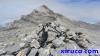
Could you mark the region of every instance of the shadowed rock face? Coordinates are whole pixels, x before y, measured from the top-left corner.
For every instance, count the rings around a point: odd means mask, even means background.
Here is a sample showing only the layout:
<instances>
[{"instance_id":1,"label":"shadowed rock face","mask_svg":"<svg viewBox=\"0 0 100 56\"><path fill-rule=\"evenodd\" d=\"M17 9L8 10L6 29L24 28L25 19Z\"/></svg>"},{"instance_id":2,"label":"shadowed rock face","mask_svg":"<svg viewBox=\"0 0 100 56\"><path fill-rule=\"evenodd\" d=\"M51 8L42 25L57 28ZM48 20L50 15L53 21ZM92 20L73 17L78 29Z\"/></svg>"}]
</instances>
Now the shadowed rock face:
<instances>
[{"instance_id":1,"label":"shadowed rock face","mask_svg":"<svg viewBox=\"0 0 100 56\"><path fill-rule=\"evenodd\" d=\"M0 32L0 56L4 55L4 56L8 55L13 56L17 56L15 55L20 56L81 56L77 54L78 55L63 55L59 53L59 50L66 49L82 49L87 50L85 49L97 47L99 48L99 46L97 46L93 44L91 44L96 39L99 41L100 40L99 38L97 39L100 35L97 33L90 31L86 30L88 29L83 29L86 27L80 28L72 21L59 14L55 13L46 6L44 5L41 6L33 10L32 13L31 13L27 15L22 16L20 20L15 20L14 22L8 23L6 29L4 29L4 30ZM89 56L87 55L80 55L83 56ZM93 45L94 45L94 47L90 46ZM100 44L97 44L97 41L96 44L98 45ZM81 35L80 33L81 31ZM96 38L94 38L95 36ZM87 36L88 35L90 36Z\"/></svg>"}]
</instances>

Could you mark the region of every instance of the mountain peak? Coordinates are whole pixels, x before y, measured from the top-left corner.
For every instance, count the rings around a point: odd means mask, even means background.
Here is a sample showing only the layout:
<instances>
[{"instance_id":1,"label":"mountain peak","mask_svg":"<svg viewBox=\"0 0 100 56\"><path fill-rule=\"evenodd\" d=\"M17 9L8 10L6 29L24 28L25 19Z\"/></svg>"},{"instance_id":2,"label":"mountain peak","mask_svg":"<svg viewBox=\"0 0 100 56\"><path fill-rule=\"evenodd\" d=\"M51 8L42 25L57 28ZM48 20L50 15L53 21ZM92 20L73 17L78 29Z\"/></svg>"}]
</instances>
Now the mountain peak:
<instances>
[{"instance_id":1,"label":"mountain peak","mask_svg":"<svg viewBox=\"0 0 100 56\"><path fill-rule=\"evenodd\" d=\"M45 5L44 5L39 6L46 9L50 9Z\"/></svg>"},{"instance_id":2,"label":"mountain peak","mask_svg":"<svg viewBox=\"0 0 100 56\"><path fill-rule=\"evenodd\" d=\"M49 9L46 5L41 5L41 6L33 10L40 12L49 13L53 13L53 11Z\"/></svg>"}]
</instances>

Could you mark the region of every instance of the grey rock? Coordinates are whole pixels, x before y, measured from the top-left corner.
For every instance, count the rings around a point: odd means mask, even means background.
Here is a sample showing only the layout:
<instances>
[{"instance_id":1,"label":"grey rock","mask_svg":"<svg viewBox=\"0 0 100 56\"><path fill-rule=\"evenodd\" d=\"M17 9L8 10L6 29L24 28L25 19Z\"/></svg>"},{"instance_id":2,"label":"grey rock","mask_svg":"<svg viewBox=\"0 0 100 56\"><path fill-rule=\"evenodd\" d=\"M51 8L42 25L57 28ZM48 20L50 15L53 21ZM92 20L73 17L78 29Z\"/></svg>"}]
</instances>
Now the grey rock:
<instances>
[{"instance_id":1,"label":"grey rock","mask_svg":"<svg viewBox=\"0 0 100 56\"><path fill-rule=\"evenodd\" d=\"M39 51L39 56L48 56L50 54L49 49L44 48L40 48Z\"/></svg>"},{"instance_id":2,"label":"grey rock","mask_svg":"<svg viewBox=\"0 0 100 56\"><path fill-rule=\"evenodd\" d=\"M15 46L9 46L5 48L4 47L4 51L7 51L8 54L11 53L15 52L19 50L20 50L21 47L17 44L13 45Z\"/></svg>"},{"instance_id":3,"label":"grey rock","mask_svg":"<svg viewBox=\"0 0 100 56\"><path fill-rule=\"evenodd\" d=\"M58 55L57 52L58 51L56 51L52 48L50 52L52 56L57 56Z\"/></svg>"},{"instance_id":4,"label":"grey rock","mask_svg":"<svg viewBox=\"0 0 100 56\"><path fill-rule=\"evenodd\" d=\"M20 47L24 47L26 43L20 43L19 45Z\"/></svg>"},{"instance_id":5,"label":"grey rock","mask_svg":"<svg viewBox=\"0 0 100 56\"><path fill-rule=\"evenodd\" d=\"M13 55L1 55L4 56L15 56Z\"/></svg>"},{"instance_id":6,"label":"grey rock","mask_svg":"<svg viewBox=\"0 0 100 56\"><path fill-rule=\"evenodd\" d=\"M24 56L28 56L31 51L32 48L28 47L29 48L25 48L19 51L16 56L20 56L20 55Z\"/></svg>"},{"instance_id":7,"label":"grey rock","mask_svg":"<svg viewBox=\"0 0 100 56\"><path fill-rule=\"evenodd\" d=\"M76 49L81 49L74 41L70 40L68 41L70 42L68 42L62 47L69 50L69 49L73 49L71 50Z\"/></svg>"},{"instance_id":8,"label":"grey rock","mask_svg":"<svg viewBox=\"0 0 100 56\"><path fill-rule=\"evenodd\" d=\"M64 40L66 38L64 36L60 36L59 39Z\"/></svg>"},{"instance_id":9,"label":"grey rock","mask_svg":"<svg viewBox=\"0 0 100 56\"><path fill-rule=\"evenodd\" d=\"M5 54L6 54L6 51L2 50L0 50L0 55Z\"/></svg>"},{"instance_id":10,"label":"grey rock","mask_svg":"<svg viewBox=\"0 0 100 56\"><path fill-rule=\"evenodd\" d=\"M39 42L37 40L33 39L30 45L31 45L31 47L39 48L40 46Z\"/></svg>"},{"instance_id":11,"label":"grey rock","mask_svg":"<svg viewBox=\"0 0 100 56\"><path fill-rule=\"evenodd\" d=\"M66 33L68 37L66 38L71 38L77 35L75 33L74 31L70 31L66 32Z\"/></svg>"},{"instance_id":12,"label":"grey rock","mask_svg":"<svg viewBox=\"0 0 100 56\"><path fill-rule=\"evenodd\" d=\"M48 37L47 41L51 41L54 40L57 34L54 32L48 32Z\"/></svg>"},{"instance_id":13,"label":"grey rock","mask_svg":"<svg viewBox=\"0 0 100 56\"><path fill-rule=\"evenodd\" d=\"M60 47L61 45L62 43L63 45L63 40L62 40L58 38L52 41L52 42L55 47Z\"/></svg>"},{"instance_id":14,"label":"grey rock","mask_svg":"<svg viewBox=\"0 0 100 56\"><path fill-rule=\"evenodd\" d=\"M38 49L33 48L29 54L29 56L35 56L38 51Z\"/></svg>"},{"instance_id":15,"label":"grey rock","mask_svg":"<svg viewBox=\"0 0 100 56\"><path fill-rule=\"evenodd\" d=\"M27 55L25 56L29 55L30 51L31 53L32 48L28 47L28 48L23 49L23 52Z\"/></svg>"}]
</instances>

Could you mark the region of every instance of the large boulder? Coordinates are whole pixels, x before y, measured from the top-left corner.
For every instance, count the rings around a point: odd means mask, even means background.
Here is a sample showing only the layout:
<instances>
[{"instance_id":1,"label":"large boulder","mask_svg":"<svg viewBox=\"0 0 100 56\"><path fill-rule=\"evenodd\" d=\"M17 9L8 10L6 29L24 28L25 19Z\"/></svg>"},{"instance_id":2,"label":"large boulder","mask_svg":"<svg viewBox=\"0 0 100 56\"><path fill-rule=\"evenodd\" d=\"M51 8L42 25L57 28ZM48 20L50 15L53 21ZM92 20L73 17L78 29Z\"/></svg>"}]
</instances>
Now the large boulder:
<instances>
[{"instance_id":1,"label":"large boulder","mask_svg":"<svg viewBox=\"0 0 100 56\"><path fill-rule=\"evenodd\" d=\"M53 41L56 37L57 34L54 32L48 32L48 37L47 41Z\"/></svg>"},{"instance_id":2,"label":"large boulder","mask_svg":"<svg viewBox=\"0 0 100 56\"><path fill-rule=\"evenodd\" d=\"M54 40L53 39L52 43L55 47L59 47L64 43L63 40L62 40L59 38L58 38Z\"/></svg>"}]
</instances>

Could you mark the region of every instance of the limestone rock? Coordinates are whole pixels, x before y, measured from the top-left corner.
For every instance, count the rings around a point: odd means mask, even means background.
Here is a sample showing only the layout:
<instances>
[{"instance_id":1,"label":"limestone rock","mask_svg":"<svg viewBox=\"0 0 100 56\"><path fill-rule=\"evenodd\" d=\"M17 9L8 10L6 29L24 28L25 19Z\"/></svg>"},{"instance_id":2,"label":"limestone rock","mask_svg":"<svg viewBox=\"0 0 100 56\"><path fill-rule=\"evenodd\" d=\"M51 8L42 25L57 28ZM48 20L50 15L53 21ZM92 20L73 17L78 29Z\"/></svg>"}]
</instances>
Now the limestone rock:
<instances>
[{"instance_id":1,"label":"limestone rock","mask_svg":"<svg viewBox=\"0 0 100 56\"><path fill-rule=\"evenodd\" d=\"M39 50L39 56L48 56L50 54L49 49L41 48Z\"/></svg>"},{"instance_id":2,"label":"limestone rock","mask_svg":"<svg viewBox=\"0 0 100 56\"><path fill-rule=\"evenodd\" d=\"M52 41L52 42L55 47L60 47L61 45L62 43L63 45L63 40L62 40L58 38Z\"/></svg>"},{"instance_id":3,"label":"limestone rock","mask_svg":"<svg viewBox=\"0 0 100 56\"><path fill-rule=\"evenodd\" d=\"M22 50L15 56L26 56L25 52Z\"/></svg>"},{"instance_id":4,"label":"limestone rock","mask_svg":"<svg viewBox=\"0 0 100 56\"><path fill-rule=\"evenodd\" d=\"M20 50L21 47L17 44L13 45L15 46L9 46L3 49L9 53L12 53L17 51Z\"/></svg>"},{"instance_id":5,"label":"limestone rock","mask_svg":"<svg viewBox=\"0 0 100 56\"><path fill-rule=\"evenodd\" d=\"M39 42L37 40L33 39L30 45L31 45L31 47L39 48L40 46Z\"/></svg>"},{"instance_id":6,"label":"limestone rock","mask_svg":"<svg viewBox=\"0 0 100 56\"><path fill-rule=\"evenodd\" d=\"M4 56L15 56L13 55L1 55Z\"/></svg>"},{"instance_id":7,"label":"limestone rock","mask_svg":"<svg viewBox=\"0 0 100 56\"><path fill-rule=\"evenodd\" d=\"M29 56L35 56L38 51L38 49L33 48L29 54Z\"/></svg>"}]
</instances>

